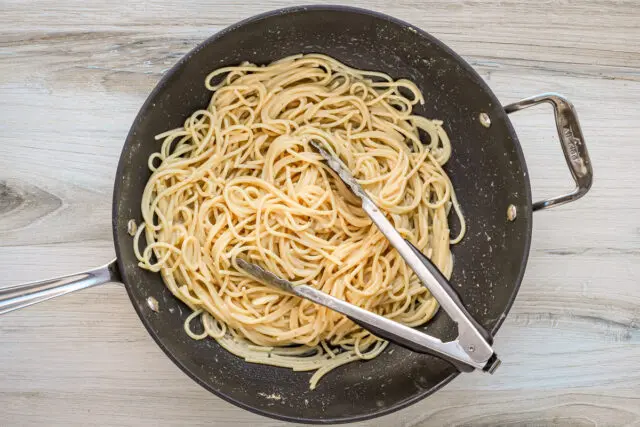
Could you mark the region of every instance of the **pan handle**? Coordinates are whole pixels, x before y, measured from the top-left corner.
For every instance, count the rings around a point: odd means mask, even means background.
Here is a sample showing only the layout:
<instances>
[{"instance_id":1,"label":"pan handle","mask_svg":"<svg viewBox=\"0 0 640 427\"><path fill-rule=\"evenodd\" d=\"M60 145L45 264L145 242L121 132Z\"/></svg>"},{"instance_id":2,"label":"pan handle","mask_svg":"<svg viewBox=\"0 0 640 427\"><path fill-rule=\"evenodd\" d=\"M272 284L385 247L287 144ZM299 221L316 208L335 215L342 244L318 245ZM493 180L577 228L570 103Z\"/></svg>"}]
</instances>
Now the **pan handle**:
<instances>
[{"instance_id":1,"label":"pan handle","mask_svg":"<svg viewBox=\"0 0 640 427\"><path fill-rule=\"evenodd\" d=\"M109 263L101 267L86 271L57 278L40 281L21 284L0 289L0 315L44 301L79 290L111 282L121 282L120 273L115 259Z\"/></svg>"},{"instance_id":2,"label":"pan handle","mask_svg":"<svg viewBox=\"0 0 640 427\"><path fill-rule=\"evenodd\" d=\"M554 109L557 130L566 161L576 185L570 193L533 203L533 211L545 209L574 201L585 195L591 187L593 178L593 170L576 112L572 103L563 96L556 93L544 93L539 95L524 99L504 107L504 109L508 114L541 103L550 103Z\"/></svg>"}]
</instances>

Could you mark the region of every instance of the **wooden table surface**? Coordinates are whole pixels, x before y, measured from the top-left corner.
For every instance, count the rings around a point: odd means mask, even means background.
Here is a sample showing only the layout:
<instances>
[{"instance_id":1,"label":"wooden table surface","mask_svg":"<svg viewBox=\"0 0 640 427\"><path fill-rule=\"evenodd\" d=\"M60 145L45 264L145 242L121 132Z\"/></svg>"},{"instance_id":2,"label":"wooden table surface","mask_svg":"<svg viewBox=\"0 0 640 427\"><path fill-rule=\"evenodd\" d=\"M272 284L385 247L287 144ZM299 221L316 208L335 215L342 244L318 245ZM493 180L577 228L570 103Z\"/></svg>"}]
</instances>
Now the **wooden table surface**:
<instances>
[{"instance_id":1,"label":"wooden table surface","mask_svg":"<svg viewBox=\"0 0 640 427\"><path fill-rule=\"evenodd\" d=\"M572 100L577 108L595 171L595 184L588 196L574 204L535 214L532 249L526 276L512 311L494 344L505 362L496 375L464 375L422 403L361 425L640 425L640 194L638 190L640 147L640 8L632 1L469 1L372 0L353 3L396 16L421 27L449 45L474 66L504 104L544 91L558 91ZM111 195L117 161L126 134L135 114L162 74L192 47L229 24L266 10L296 4L292 1L148 1L0 0L0 287L100 266L114 256L111 233ZM110 285L66 296L0 318L0 425L282 425L227 404L195 384L165 357L142 327L122 287ZM550 109L543 107L516 114L513 119L527 158L535 199L559 194L573 186L558 143Z\"/></svg>"}]
</instances>

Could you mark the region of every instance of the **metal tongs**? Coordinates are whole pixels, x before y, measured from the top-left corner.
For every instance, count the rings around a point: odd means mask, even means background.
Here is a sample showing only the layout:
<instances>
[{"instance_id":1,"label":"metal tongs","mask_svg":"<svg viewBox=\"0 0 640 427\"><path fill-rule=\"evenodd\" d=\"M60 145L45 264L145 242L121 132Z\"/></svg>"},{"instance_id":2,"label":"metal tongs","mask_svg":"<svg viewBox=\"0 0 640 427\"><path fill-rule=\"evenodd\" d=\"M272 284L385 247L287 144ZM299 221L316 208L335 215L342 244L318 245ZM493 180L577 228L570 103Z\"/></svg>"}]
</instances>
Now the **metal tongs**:
<instances>
[{"instance_id":1,"label":"metal tongs","mask_svg":"<svg viewBox=\"0 0 640 427\"><path fill-rule=\"evenodd\" d=\"M501 363L491 346L492 337L467 311L457 293L435 265L411 243L403 238L362 188L341 160L327 151L314 141L309 142L319 153L330 167L362 202L362 208L435 298L446 312L457 325L458 335L455 340L447 342L356 306L307 285L295 285L254 264L238 258L237 265L247 273L264 283L331 309L347 316L353 321L377 336L417 352L431 354L451 362L458 369L463 372L470 372L476 369L492 374Z\"/></svg>"}]
</instances>

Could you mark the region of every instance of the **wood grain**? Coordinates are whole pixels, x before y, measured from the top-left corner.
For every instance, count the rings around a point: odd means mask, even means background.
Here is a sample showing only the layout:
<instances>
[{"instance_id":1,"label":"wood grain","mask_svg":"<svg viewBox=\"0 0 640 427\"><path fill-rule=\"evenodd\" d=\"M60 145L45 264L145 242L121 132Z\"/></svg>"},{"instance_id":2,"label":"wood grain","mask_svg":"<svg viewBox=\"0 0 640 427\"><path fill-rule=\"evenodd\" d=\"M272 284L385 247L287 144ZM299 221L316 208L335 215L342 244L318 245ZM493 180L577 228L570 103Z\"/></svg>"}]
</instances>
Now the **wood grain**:
<instances>
[{"instance_id":1,"label":"wood grain","mask_svg":"<svg viewBox=\"0 0 640 427\"><path fill-rule=\"evenodd\" d=\"M515 305L496 339L496 347L505 362L496 376L465 375L427 400L386 417L359 424L371 426L484 425L640 425L640 195L637 190L640 110L640 9L635 1L449 1L374 0L367 2L342 2L388 13L427 30L465 57L481 74L504 104L550 89L567 95L577 107L594 166L595 184L589 195L577 203L535 215L532 251L526 276ZM48 0L31 1L3 0L0 4L0 244L0 286L55 276L102 264L113 257L111 237L111 194L117 160L128 128L142 102L162 74L196 44L227 25L260 12L296 3L288 0L275 1L213 2L201 0L149 2ZM143 329L121 287L105 285L4 316L0 319L0 425L211 425L274 426L282 424L235 408L201 389L166 358ZM512 116L526 154L535 198L557 195L573 186L558 144L550 111L542 107Z\"/></svg>"}]
</instances>

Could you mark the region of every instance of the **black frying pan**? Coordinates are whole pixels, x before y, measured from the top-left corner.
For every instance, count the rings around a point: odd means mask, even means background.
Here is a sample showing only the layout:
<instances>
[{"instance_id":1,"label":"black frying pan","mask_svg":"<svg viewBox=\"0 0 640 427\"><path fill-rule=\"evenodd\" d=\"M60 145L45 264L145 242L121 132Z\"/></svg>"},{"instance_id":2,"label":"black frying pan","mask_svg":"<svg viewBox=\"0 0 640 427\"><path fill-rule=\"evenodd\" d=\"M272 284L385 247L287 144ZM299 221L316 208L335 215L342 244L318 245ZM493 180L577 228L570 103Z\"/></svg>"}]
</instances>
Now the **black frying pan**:
<instances>
[{"instance_id":1,"label":"black frying pan","mask_svg":"<svg viewBox=\"0 0 640 427\"><path fill-rule=\"evenodd\" d=\"M160 347L185 373L211 392L239 406L264 415L297 422L326 423L355 421L383 415L418 401L441 388L459 373L446 361L393 346L374 360L353 363L336 369L323 378L314 392L309 390L310 373L297 373L288 369L247 363L219 347L213 339L194 341L183 332L183 323L190 310L170 294L159 275L138 268L127 227L130 220L141 223L140 198L150 174L146 159L160 147L153 136L181 124L193 111L207 106L211 94L204 88L204 78L211 70L245 61L263 64L295 53L324 53L354 67L386 72L395 78L407 78L417 83L425 95L426 105L417 113L442 120L452 140L453 154L447 168L469 225L465 239L453 248L455 260L452 282L469 311L488 330L495 334L512 305L523 276L530 246L533 210L571 201L589 191L592 173L587 151L571 104L558 95L542 95L504 108L476 72L461 58L435 38L413 26L381 14L352 8L325 6L289 8L260 15L223 30L192 50L162 78L139 112L124 145L116 177L113 202L113 231L117 261L99 269L62 278L0 290L0 314L75 290L111 281L122 281L143 324ZM507 113L541 102L554 104L558 131L566 159L578 186L568 195L533 204L525 161ZM455 338L455 326L441 311L422 330L444 339Z\"/></svg>"}]
</instances>

